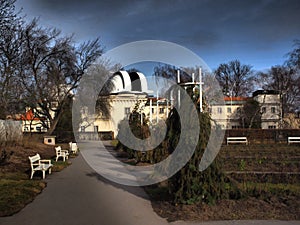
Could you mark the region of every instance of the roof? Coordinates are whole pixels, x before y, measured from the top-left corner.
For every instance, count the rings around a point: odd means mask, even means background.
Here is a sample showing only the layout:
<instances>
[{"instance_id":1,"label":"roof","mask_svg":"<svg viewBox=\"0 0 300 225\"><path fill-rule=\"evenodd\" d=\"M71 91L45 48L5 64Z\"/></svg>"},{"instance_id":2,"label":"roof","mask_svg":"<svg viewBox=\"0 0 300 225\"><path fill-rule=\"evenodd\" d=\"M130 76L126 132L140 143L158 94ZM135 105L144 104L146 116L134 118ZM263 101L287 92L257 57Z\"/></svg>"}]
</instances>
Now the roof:
<instances>
[{"instance_id":1,"label":"roof","mask_svg":"<svg viewBox=\"0 0 300 225\"><path fill-rule=\"evenodd\" d=\"M258 90L254 92L253 93L253 97L257 96L258 95L268 94L269 95L276 95L280 94L280 92L275 90Z\"/></svg>"},{"instance_id":2,"label":"roof","mask_svg":"<svg viewBox=\"0 0 300 225\"><path fill-rule=\"evenodd\" d=\"M236 97L232 96L233 97L229 96L225 96L224 99L224 101L246 101L250 98L246 97L238 97L240 96Z\"/></svg>"},{"instance_id":3,"label":"roof","mask_svg":"<svg viewBox=\"0 0 300 225\"><path fill-rule=\"evenodd\" d=\"M225 96L224 99L225 104L228 105L242 105L246 103L246 101L250 99L249 97L239 97L241 96L236 97L232 96L233 97L229 96Z\"/></svg>"},{"instance_id":4,"label":"roof","mask_svg":"<svg viewBox=\"0 0 300 225\"><path fill-rule=\"evenodd\" d=\"M28 121L33 121L44 120L46 119L42 117L40 118L35 116L32 109L28 110L25 114L26 115L20 115L19 119L18 117L17 120Z\"/></svg>"}]
</instances>

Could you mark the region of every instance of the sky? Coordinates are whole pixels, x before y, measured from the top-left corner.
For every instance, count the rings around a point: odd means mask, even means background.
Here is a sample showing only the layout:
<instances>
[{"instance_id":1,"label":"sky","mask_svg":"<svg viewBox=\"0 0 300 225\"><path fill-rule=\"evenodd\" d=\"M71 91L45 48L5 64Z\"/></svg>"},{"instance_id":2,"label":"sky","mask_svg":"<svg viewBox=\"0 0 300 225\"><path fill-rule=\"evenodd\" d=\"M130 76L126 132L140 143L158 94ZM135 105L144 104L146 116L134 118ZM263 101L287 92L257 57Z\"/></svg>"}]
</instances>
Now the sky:
<instances>
[{"instance_id":1,"label":"sky","mask_svg":"<svg viewBox=\"0 0 300 225\"><path fill-rule=\"evenodd\" d=\"M265 70L277 65L282 65L287 58L286 54L293 49L293 41L300 38L300 0L197 0L192 1L184 0L163 1L158 0L47 0L17 0L16 5L17 9L23 8L22 13L28 21L38 16L41 25L60 29L66 35L74 34L74 38L78 42L87 41L99 37L106 51L129 42L145 40L159 40L171 42L181 45L189 49L202 58L211 69L215 69L222 63L237 59L243 64L251 65L254 70Z\"/></svg>"}]
</instances>

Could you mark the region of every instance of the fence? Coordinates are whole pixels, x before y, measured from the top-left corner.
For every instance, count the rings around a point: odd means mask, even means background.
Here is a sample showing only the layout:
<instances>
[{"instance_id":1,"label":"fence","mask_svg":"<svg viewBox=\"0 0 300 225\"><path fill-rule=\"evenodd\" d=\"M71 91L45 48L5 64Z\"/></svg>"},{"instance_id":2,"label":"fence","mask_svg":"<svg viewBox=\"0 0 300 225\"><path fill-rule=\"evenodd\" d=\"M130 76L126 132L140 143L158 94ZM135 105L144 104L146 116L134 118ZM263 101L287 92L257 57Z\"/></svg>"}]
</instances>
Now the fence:
<instances>
[{"instance_id":1,"label":"fence","mask_svg":"<svg viewBox=\"0 0 300 225\"><path fill-rule=\"evenodd\" d=\"M22 125L19 121L5 120L0 120L0 144L3 144L9 142L18 142L22 140L23 136L22 129Z\"/></svg>"},{"instance_id":2,"label":"fence","mask_svg":"<svg viewBox=\"0 0 300 225\"><path fill-rule=\"evenodd\" d=\"M224 143L227 137L236 137L243 136L247 137L248 141L250 141L250 143L287 143L287 140L289 136L296 136L300 137L300 129L234 129L230 130L227 130L226 129Z\"/></svg>"}]
</instances>

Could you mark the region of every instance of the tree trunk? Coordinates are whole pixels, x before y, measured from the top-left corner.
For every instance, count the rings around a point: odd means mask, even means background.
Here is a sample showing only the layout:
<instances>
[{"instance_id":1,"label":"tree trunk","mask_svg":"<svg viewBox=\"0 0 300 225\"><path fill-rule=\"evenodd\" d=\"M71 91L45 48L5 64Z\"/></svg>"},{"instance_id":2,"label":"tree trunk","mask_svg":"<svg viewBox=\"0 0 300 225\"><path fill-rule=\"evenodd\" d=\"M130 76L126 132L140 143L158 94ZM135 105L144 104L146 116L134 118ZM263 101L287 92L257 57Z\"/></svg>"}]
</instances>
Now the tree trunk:
<instances>
[{"instance_id":1,"label":"tree trunk","mask_svg":"<svg viewBox=\"0 0 300 225\"><path fill-rule=\"evenodd\" d=\"M48 135L52 135L55 130L58 123L62 116L63 112L63 110L61 109L52 121L50 125L50 128L48 129L46 134Z\"/></svg>"}]
</instances>

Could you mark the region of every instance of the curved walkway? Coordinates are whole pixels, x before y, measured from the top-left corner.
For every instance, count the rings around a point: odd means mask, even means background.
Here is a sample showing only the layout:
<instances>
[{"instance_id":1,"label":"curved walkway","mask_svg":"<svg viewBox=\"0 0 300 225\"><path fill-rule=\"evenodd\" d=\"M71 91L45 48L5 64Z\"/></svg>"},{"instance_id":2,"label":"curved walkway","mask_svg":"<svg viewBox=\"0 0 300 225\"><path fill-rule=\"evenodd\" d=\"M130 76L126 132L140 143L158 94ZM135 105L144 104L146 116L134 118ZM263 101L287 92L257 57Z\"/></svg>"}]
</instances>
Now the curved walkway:
<instances>
[{"instance_id":1,"label":"curved walkway","mask_svg":"<svg viewBox=\"0 0 300 225\"><path fill-rule=\"evenodd\" d=\"M54 173L46 178L47 186L41 194L37 196L35 200L18 213L10 217L4 217L0 218L0 225L84 225L165 225L170 224L164 219L159 217L152 209L151 204L142 188L117 185L104 179L92 170L90 166L86 163L81 154L72 160L72 165L58 173ZM195 225L197 224L208 225L300 225L300 221L227 221L196 223L191 223L180 221L170 223L174 225L182 225L186 224Z\"/></svg>"}]
</instances>

